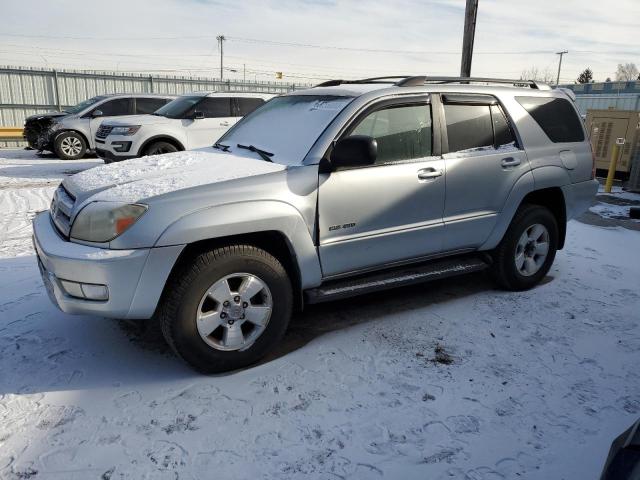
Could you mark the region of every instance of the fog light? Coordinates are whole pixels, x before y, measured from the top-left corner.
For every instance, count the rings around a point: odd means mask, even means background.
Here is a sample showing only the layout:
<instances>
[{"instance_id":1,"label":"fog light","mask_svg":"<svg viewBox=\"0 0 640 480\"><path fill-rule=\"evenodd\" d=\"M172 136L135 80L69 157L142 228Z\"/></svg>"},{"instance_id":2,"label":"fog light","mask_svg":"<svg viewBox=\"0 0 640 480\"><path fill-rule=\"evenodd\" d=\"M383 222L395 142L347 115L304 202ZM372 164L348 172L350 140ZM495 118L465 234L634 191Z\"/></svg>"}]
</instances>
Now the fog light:
<instances>
[{"instance_id":1,"label":"fog light","mask_svg":"<svg viewBox=\"0 0 640 480\"><path fill-rule=\"evenodd\" d=\"M75 298L91 300L102 300L100 301L108 300L108 290L107 286L98 284L86 284L60 279L60 283L62 287L67 295Z\"/></svg>"},{"instance_id":2,"label":"fog light","mask_svg":"<svg viewBox=\"0 0 640 480\"><path fill-rule=\"evenodd\" d=\"M111 144L113 148L116 152L127 152L131 149L132 142L122 141L113 141L115 142L111 142Z\"/></svg>"},{"instance_id":3,"label":"fog light","mask_svg":"<svg viewBox=\"0 0 640 480\"><path fill-rule=\"evenodd\" d=\"M66 280L59 280L62 286L66 293L70 296L80 298L85 298L81 288L81 285L78 283Z\"/></svg>"},{"instance_id":4,"label":"fog light","mask_svg":"<svg viewBox=\"0 0 640 480\"><path fill-rule=\"evenodd\" d=\"M82 290L86 298L90 300L108 300L108 290L105 285L89 284L81 284Z\"/></svg>"}]
</instances>

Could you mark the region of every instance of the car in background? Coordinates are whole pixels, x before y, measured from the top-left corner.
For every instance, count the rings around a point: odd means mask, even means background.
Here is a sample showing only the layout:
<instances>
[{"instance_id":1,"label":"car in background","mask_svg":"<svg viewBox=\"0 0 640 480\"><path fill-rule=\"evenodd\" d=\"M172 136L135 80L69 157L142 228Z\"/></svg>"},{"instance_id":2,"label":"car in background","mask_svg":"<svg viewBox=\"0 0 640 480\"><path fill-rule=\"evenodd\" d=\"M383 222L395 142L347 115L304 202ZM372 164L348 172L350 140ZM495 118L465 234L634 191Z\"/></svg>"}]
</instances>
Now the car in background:
<instances>
[{"instance_id":1,"label":"car in background","mask_svg":"<svg viewBox=\"0 0 640 480\"><path fill-rule=\"evenodd\" d=\"M54 112L34 115L27 118L24 125L24 137L30 147L39 151L50 151L56 154L60 159L71 160L83 158L87 151L95 149L94 137L101 123L104 119L126 115L151 113L163 106L175 98L174 95L136 94L111 94L96 96L59 112Z\"/></svg>"},{"instance_id":2,"label":"car in background","mask_svg":"<svg viewBox=\"0 0 640 480\"><path fill-rule=\"evenodd\" d=\"M200 148L210 146L241 118L262 105L274 95L251 93L239 93L199 92L180 96L150 115L138 115L104 121L95 136L96 154L108 163L139 157Z\"/></svg>"}]
</instances>

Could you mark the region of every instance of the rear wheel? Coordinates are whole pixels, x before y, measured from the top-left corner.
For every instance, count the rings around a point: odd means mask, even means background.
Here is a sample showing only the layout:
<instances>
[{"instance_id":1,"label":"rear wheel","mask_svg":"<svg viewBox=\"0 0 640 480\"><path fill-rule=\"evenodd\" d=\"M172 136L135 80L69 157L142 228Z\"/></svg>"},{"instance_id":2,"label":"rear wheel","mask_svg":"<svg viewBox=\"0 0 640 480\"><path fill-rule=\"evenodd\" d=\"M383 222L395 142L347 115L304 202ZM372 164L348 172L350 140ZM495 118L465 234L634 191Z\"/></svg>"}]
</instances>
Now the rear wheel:
<instances>
[{"instance_id":1,"label":"rear wheel","mask_svg":"<svg viewBox=\"0 0 640 480\"><path fill-rule=\"evenodd\" d=\"M174 145L168 142L164 141L158 141L154 142L147 147L144 154L148 156L175 152L179 149Z\"/></svg>"},{"instance_id":2,"label":"rear wheel","mask_svg":"<svg viewBox=\"0 0 640 480\"><path fill-rule=\"evenodd\" d=\"M75 132L70 131L68 132L63 132L56 137L54 141L54 152L60 159L67 160L73 160L83 158L86 152L87 146L83 136Z\"/></svg>"},{"instance_id":3,"label":"rear wheel","mask_svg":"<svg viewBox=\"0 0 640 480\"><path fill-rule=\"evenodd\" d=\"M179 272L168 286L159 311L162 330L166 340L176 353L197 370L207 373L212 373L237 369L254 363L264 356L283 336L291 316L293 299L291 283L283 266L276 258L263 250L247 245L233 245L199 254Z\"/></svg>"},{"instance_id":4,"label":"rear wheel","mask_svg":"<svg viewBox=\"0 0 640 480\"><path fill-rule=\"evenodd\" d=\"M554 260L557 248L558 236L558 227L554 216L547 208L536 205L523 205L517 212L502 241L493 253L494 262L490 271L493 278L501 287L510 290L524 290L534 287L547 274Z\"/></svg>"}]
</instances>

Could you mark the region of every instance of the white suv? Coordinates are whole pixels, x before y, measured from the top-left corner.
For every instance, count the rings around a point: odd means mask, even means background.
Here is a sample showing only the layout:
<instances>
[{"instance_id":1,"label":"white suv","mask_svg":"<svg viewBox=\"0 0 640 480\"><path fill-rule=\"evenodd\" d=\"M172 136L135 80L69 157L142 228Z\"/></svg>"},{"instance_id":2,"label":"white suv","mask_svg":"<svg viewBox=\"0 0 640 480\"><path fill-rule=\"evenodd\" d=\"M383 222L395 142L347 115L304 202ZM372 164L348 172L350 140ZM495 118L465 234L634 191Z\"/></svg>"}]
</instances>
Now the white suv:
<instances>
[{"instance_id":1,"label":"white suv","mask_svg":"<svg viewBox=\"0 0 640 480\"><path fill-rule=\"evenodd\" d=\"M181 96L170 102L152 114L121 117L117 119L104 121L98 130L95 139L97 155L107 163L138 157L200 148L210 146L241 118L260 106L273 96L268 94L229 92L227 93L212 92L200 92Z\"/></svg>"}]
</instances>

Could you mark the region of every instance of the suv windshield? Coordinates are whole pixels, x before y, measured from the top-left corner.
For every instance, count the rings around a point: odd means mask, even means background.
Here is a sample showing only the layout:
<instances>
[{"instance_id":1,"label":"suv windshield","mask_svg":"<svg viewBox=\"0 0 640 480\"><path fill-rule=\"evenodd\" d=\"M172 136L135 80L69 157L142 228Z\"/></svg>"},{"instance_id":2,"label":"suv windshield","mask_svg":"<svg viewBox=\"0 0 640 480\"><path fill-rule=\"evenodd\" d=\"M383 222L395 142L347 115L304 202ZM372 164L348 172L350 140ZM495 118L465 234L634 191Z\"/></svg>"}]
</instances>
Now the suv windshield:
<instances>
[{"instance_id":1,"label":"suv windshield","mask_svg":"<svg viewBox=\"0 0 640 480\"><path fill-rule=\"evenodd\" d=\"M274 98L244 118L220 139L219 143L227 145L232 149L238 149L237 144L251 146L273 153L271 160L277 163L289 165L299 165L323 131L343 109L352 101L353 97L317 95L293 95Z\"/></svg>"},{"instance_id":2,"label":"suv windshield","mask_svg":"<svg viewBox=\"0 0 640 480\"><path fill-rule=\"evenodd\" d=\"M152 114L174 119L183 118L187 111L205 97L201 96L182 96L184 97L179 97L165 105Z\"/></svg>"},{"instance_id":3,"label":"suv windshield","mask_svg":"<svg viewBox=\"0 0 640 480\"><path fill-rule=\"evenodd\" d=\"M63 110L63 112L71 114L75 114L89 107L108 97L105 96L97 96L92 98L91 98L79 103L76 105Z\"/></svg>"}]
</instances>

